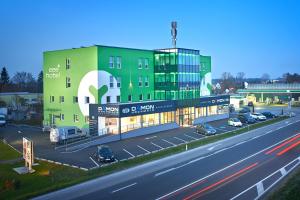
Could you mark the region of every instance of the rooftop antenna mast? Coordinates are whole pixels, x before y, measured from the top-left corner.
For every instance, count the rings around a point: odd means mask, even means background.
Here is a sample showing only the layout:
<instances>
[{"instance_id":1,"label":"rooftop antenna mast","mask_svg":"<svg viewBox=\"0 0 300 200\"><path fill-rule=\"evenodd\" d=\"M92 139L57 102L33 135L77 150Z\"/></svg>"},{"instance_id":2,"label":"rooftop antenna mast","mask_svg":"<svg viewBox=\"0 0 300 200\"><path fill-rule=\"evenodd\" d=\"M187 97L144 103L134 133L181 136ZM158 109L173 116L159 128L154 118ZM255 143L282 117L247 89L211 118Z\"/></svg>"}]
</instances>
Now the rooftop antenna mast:
<instances>
[{"instance_id":1,"label":"rooftop antenna mast","mask_svg":"<svg viewBox=\"0 0 300 200\"><path fill-rule=\"evenodd\" d=\"M171 28L172 42L174 48L176 48L177 33L177 22L176 21L172 21L171 24Z\"/></svg>"}]
</instances>

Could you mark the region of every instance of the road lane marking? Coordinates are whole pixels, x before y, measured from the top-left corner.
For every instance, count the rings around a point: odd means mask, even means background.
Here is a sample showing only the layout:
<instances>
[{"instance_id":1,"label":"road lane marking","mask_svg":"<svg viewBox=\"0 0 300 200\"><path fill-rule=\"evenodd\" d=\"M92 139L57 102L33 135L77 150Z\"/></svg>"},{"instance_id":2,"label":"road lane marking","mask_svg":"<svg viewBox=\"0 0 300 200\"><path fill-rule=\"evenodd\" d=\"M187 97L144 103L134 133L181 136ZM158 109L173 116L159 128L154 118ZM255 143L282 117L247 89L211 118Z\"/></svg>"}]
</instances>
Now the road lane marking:
<instances>
[{"instance_id":1,"label":"road lane marking","mask_svg":"<svg viewBox=\"0 0 300 200\"><path fill-rule=\"evenodd\" d=\"M287 170L286 172L285 168L281 168L280 171L283 176L287 174Z\"/></svg>"},{"instance_id":2,"label":"road lane marking","mask_svg":"<svg viewBox=\"0 0 300 200\"><path fill-rule=\"evenodd\" d=\"M147 137L145 138L146 140L156 138L158 136L153 136L151 137Z\"/></svg>"},{"instance_id":3,"label":"road lane marking","mask_svg":"<svg viewBox=\"0 0 300 200\"><path fill-rule=\"evenodd\" d=\"M152 142L151 143L151 144L161 149L165 149L164 148Z\"/></svg>"},{"instance_id":4,"label":"road lane marking","mask_svg":"<svg viewBox=\"0 0 300 200\"><path fill-rule=\"evenodd\" d=\"M99 164L91 157L89 157L92 162L98 167L99 167Z\"/></svg>"},{"instance_id":5,"label":"road lane marking","mask_svg":"<svg viewBox=\"0 0 300 200\"><path fill-rule=\"evenodd\" d=\"M155 177L159 176L174 170L178 168L176 166L175 168L171 168L161 172L155 174Z\"/></svg>"},{"instance_id":6,"label":"road lane marking","mask_svg":"<svg viewBox=\"0 0 300 200\"><path fill-rule=\"evenodd\" d=\"M176 137L173 137L176 139L185 143L186 143L188 142L180 138Z\"/></svg>"},{"instance_id":7,"label":"road lane marking","mask_svg":"<svg viewBox=\"0 0 300 200\"><path fill-rule=\"evenodd\" d=\"M167 143L172 144L170 145L175 146L177 145L164 139L161 139Z\"/></svg>"},{"instance_id":8,"label":"road lane marking","mask_svg":"<svg viewBox=\"0 0 300 200\"><path fill-rule=\"evenodd\" d=\"M125 189L133 186L137 184L136 182L134 183L133 183L129 185L123 187L115 190L110 193L114 193Z\"/></svg>"},{"instance_id":9,"label":"road lane marking","mask_svg":"<svg viewBox=\"0 0 300 200\"><path fill-rule=\"evenodd\" d=\"M244 173L245 172L257 166L258 164L258 162L255 163L244 168L235 173L220 180L219 181L212 184L200 190L199 190L192 194L184 198L184 200L194 199L196 197L200 194L209 190L229 180Z\"/></svg>"},{"instance_id":10,"label":"road lane marking","mask_svg":"<svg viewBox=\"0 0 300 200\"><path fill-rule=\"evenodd\" d=\"M260 182L263 182L277 173L282 169L284 169L292 163L298 160L300 161L300 157L298 157L284 166L278 170L277 170L270 174L266 177L261 180L253 185L249 187L235 196L230 199L231 200L233 200L239 197L250 190L254 187ZM255 198L254 198L255 200L259 199L262 195L270 189L276 184L280 181L289 173L298 166L299 166L300 162L298 162L294 165L294 166L287 171L286 174L280 177L268 187L267 187L261 195L259 195Z\"/></svg>"},{"instance_id":11,"label":"road lane marking","mask_svg":"<svg viewBox=\"0 0 300 200\"><path fill-rule=\"evenodd\" d=\"M136 146L143 150L147 152L147 153L151 153L151 152L142 147L138 145Z\"/></svg>"},{"instance_id":12,"label":"road lane marking","mask_svg":"<svg viewBox=\"0 0 300 200\"><path fill-rule=\"evenodd\" d=\"M186 134L184 134L185 136L194 140L195 140L199 139Z\"/></svg>"},{"instance_id":13,"label":"road lane marking","mask_svg":"<svg viewBox=\"0 0 300 200\"><path fill-rule=\"evenodd\" d=\"M122 149L127 153L132 157L136 157L134 155L125 149Z\"/></svg>"},{"instance_id":14,"label":"road lane marking","mask_svg":"<svg viewBox=\"0 0 300 200\"><path fill-rule=\"evenodd\" d=\"M281 141L263 149L251 155L236 162L221 169L210 174L195 181L189 184L183 186L175 190L157 198L156 199L156 200L160 200L165 198L171 195L188 187L198 182L208 178L214 175L226 170L231 167L236 165L257 155L285 141L293 137L295 137L295 134ZM193 163L199 160L201 160L207 157L209 157L214 154L212 154L207 156L198 158L193 161L193 160L188 163ZM296 135L300 135L300 133L296 134ZM234 146L230 147L233 148L233 147ZM300 161L300 156L299 159Z\"/></svg>"},{"instance_id":15,"label":"road lane marking","mask_svg":"<svg viewBox=\"0 0 300 200\"><path fill-rule=\"evenodd\" d=\"M264 187L262 181L261 181L255 186L257 187L257 191L258 195L260 195L264 193Z\"/></svg>"},{"instance_id":16,"label":"road lane marking","mask_svg":"<svg viewBox=\"0 0 300 200\"><path fill-rule=\"evenodd\" d=\"M207 149L207 150L211 151L212 150L216 147L221 145L221 143L216 145L215 145Z\"/></svg>"}]
</instances>

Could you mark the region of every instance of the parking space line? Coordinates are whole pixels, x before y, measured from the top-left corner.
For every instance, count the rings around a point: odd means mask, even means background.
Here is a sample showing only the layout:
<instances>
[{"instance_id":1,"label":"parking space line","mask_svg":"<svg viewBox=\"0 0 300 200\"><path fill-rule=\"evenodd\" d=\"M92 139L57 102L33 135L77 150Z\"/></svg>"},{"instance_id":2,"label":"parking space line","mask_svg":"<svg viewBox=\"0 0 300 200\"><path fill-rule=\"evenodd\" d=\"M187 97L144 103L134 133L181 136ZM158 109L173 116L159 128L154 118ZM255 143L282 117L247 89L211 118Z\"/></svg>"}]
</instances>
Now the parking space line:
<instances>
[{"instance_id":1,"label":"parking space line","mask_svg":"<svg viewBox=\"0 0 300 200\"><path fill-rule=\"evenodd\" d=\"M180 138L176 137L173 137L176 139L185 143L186 143L188 142Z\"/></svg>"},{"instance_id":2,"label":"parking space line","mask_svg":"<svg viewBox=\"0 0 300 200\"><path fill-rule=\"evenodd\" d=\"M200 138L196 138L186 134L184 134L185 136L194 140L196 140Z\"/></svg>"},{"instance_id":3,"label":"parking space line","mask_svg":"<svg viewBox=\"0 0 300 200\"><path fill-rule=\"evenodd\" d=\"M151 144L161 149L165 149L164 148L152 142L151 143Z\"/></svg>"},{"instance_id":4,"label":"parking space line","mask_svg":"<svg viewBox=\"0 0 300 200\"><path fill-rule=\"evenodd\" d=\"M99 167L99 164L91 157L89 157L94 164L98 167Z\"/></svg>"},{"instance_id":5,"label":"parking space line","mask_svg":"<svg viewBox=\"0 0 300 200\"><path fill-rule=\"evenodd\" d=\"M132 157L136 157L134 155L125 149L122 149L127 153Z\"/></svg>"},{"instance_id":6,"label":"parking space line","mask_svg":"<svg viewBox=\"0 0 300 200\"><path fill-rule=\"evenodd\" d=\"M167 143L172 144L170 145L175 146L177 145L164 139L161 139Z\"/></svg>"},{"instance_id":7,"label":"parking space line","mask_svg":"<svg viewBox=\"0 0 300 200\"><path fill-rule=\"evenodd\" d=\"M147 153L151 153L151 152L142 147L138 145L136 146L143 150L147 152Z\"/></svg>"}]
</instances>

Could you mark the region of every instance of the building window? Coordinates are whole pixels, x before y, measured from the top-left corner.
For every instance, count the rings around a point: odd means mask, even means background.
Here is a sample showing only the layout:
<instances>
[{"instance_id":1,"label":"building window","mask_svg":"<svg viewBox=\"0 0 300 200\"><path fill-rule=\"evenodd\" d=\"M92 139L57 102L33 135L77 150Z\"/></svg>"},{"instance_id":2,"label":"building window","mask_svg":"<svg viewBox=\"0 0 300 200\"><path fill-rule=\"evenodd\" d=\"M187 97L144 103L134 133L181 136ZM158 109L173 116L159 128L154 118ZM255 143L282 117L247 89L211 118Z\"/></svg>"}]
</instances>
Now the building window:
<instances>
[{"instance_id":1,"label":"building window","mask_svg":"<svg viewBox=\"0 0 300 200\"><path fill-rule=\"evenodd\" d=\"M70 58L66 58L66 69L70 69L71 62Z\"/></svg>"},{"instance_id":2,"label":"building window","mask_svg":"<svg viewBox=\"0 0 300 200\"><path fill-rule=\"evenodd\" d=\"M63 121L64 119L64 114L60 114L60 120Z\"/></svg>"},{"instance_id":3,"label":"building window","mask_svg":"<svg viewBox=\"0 0 300 200\"><path fill-rule=\"evenodd\" d=\"M110 103L111 101L111 100L110 96L106 96L106 103Z\"/></svg>"},{"instance_id":4,"label":"building window","mask_svg":"<svg viewBox=\"0 0 300 200\"><path fill-rule=\"evenodd\" d=\"M110 76L110 88L113 88L114 86L114 80L113 76Z\"/></svg>"},{"instance_id":5,"label":"building window","mask_svg":"<svg viewBox=\"0 0 300 200\"><path fill-rule=\"evenodd\" d=\"M54 96L50 96L50 103L54 102Z\"/></svg>"},{"instance_id":6,"label":"building window","mask_svg":"<svg viewBox=\"0 0 300 200\"><path fill-rule=\"evenodd\" d=\"M121 77L117 77L117 88L121 88Z\"/></svg>"},{"instance_id":7,"label":"building window","mask_svg":"<svg viewBox=\"0 0 300 200\"><path fill-rule=\"evenodd\" d=\"M116 57L116 64L118 69L120 69L122 64L122 60L120 56Z\"/></svg>"},{"instance_id":8,"label":"building window","mask_svg":"<svg viewBox=\"0 0 300 200\"><path fill-rule=\"evenodd\" d=\"M64 103L64 96L60 96L60 103Z\"/></svg>"},{"instance_id":9,"label":"building window","mask_svg":"<svg viewBox=\"0 0 300 200\"><path fill-rule=\"evenodd\" d=\"M87 95L85 98L85 103L89 103L90 101L90 99Z\"/></svg>"},{"instance_id":10,"label":"building window","mask_svg":"<svg viewBox=\"0 0 300 200\"><path fill-rule=\"evenodd\" d=\"M139 100L142 101L143 101L143 94L140 94L139 96Z\"/></svg>"},{"instance_id":11,"label":"building window","mask_svg":"<svg viewBox=\"0 0 300 200\"><path fill-rule=\"evenodd\" d=\"M116 97L116 102L119 103L120 101L120 96L118 94Z\"/></svg>"},{"instance_id":12,"label":"building window","mask_svg":"<svg viewBox=\"0 0 300 200\"><path fill-rule=\"evenodd\" d=\"M142 69L142 59L140 57L138 60L138 69Z\"/></svg>"},{"instance_id":13,"label":"building window","mask_svg":"<svg viewBox=\"0 0 300 200\"><path fill-rule=\"evenodd\" d=\"M147 100L151 100L151 94L147 94Z\"/></svg>"},{"instance_id":14,"label":"building window","mask_svg":"<svg viewBox=\"0 0 300 200\"><path fill-rule=\"evenodd\" d=\"M147 75L145 78L145 84L144 82L146 88L147 87L149 86L149 77Z\"/></svg>"},{"instance_id":15,"label":"building window","mask_svg":"<svg viewBox=\"0 0 300 200\"><path fill-rule=\"evenodd\" d=\"M110 68L114 68L114 58L115 57L111 56L109 58L109 66Z\"/></svg>"},{"instance_id":16,"label":"building window","mask_svg":"<svg viewBox=\"0 0 300 200\"><path fill-rule=\"evenodd\" d=\"M138 82L140 83L138 83L139 87L142 87L142 81L143 83L142 76L139 76Z\"/></svg>"},{"instance_id":17,"label":"building window","mask_svg":"<svg viewBox=\"0 0 300 200\"><path fill-rule=\"evenodd\" d=\"M70 77L66 77L66 88L72 87L71 86L71 82Z\"/></svg>"},{"instance_id":18,"label":"building window","mask_svg":"<svg viewBox=\"0 0 300 200\"><path fill-rule=\"evenodd\" d=\"M131 102L132 100L132 95L128 95L128 102Z\"/></svg>"},{"instance_id":19,"label":"building window","mask_svg":"<svg viewBox=\"0 0 300 200\"><path fill-rule=\"evenodd\" d=\"M73 117L74 122L78 122L79 120L79 118L77 114L74 114Z\"/></svg>"},{"instance_id":20,"label":"building window","mask_svg":"<svg viewBox=\"0 0 300 200\"><path fill-rule=\"evenodd\" d=\"M85 116L85 121L86 123L89 122L89 116Z\"/></svg>"},{"instance_id":21,"label":"building window","mask_svg":"<svg viewBox=\"0 0 300 200\"><path fill-rule=\"evenodd\" d=\"M78 98L79 97L75 96L73 98L73 103L78 103Z\"/></svg>"},{"instance_id":22,"label":"building window","mask_svg":"<svg viewBox=\"0 0 300 200\"><path fill-rule=\"evenodd\" d=\"M149 67L149 59L147 58L145 58L145 69L148 69Z\"/></svg>"}]
</instances>

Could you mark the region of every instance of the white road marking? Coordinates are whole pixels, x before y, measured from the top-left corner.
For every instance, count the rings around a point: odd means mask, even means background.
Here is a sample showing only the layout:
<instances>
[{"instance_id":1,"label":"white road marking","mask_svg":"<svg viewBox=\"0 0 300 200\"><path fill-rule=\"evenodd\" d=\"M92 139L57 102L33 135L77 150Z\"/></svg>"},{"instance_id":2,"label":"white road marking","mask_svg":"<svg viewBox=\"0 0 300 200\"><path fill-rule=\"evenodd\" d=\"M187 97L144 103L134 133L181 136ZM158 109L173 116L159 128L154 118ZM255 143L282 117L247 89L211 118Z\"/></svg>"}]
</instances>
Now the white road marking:
<instances>
[{"instance_id":1,"label":"white road marking","mask_svg":"<svg viewBox=\"0 0 300 200\"><path fill-rule=\"evenodd\" d=\"M165 149L164 148L152 142L151 143L151 144L161 149Z\"/></svg>"},{"instance_id":2,"label":"white road marking","mask_svg":"<svg viewBox=\"0 0 300 200\"><path fill-rule=\"evenodd\" d=\"M216 147L221 145L221 143L216 145L215 145L207 149L207 150L211 151L212 150Z\"/></svg>"},{"instance_id":3,"label":"white road marking","mask_svg":"<svg viewBox=\"0 0 300 200\"><path fill-rule=\"evenodd\" d=\"M260 195L264 193L264 187L262 181L261 181L255 186L257 187L257 191L258 195Z\"/></svg>"},{"instance_id":4,"label":"white road marking","mask_svg":"<svg viewBox=\"0 0 300 200\"><path fill-rule=\"evenodd\" d=\"M91 157L89 157L94 164L98 167L99 167L99 164Z\"/></svg>"},{"instance_id":5,"label":"white road marking","mask_svg":"<svg viewBox=\"0 0 300 200\"><path fill-rule=\"evenodd\" d=\"M176 146L177 145L164 139L161 139L164 141L172 145L172 146Z\"/></svg>"},{"instance_id":6,"label":"white road marking","mask_svg":"<svg viewBox=\"0 0 300 200\"><path fill-rule=\"evenodd\" d=\"M23 132L19 131L17 132L20 134Z\"/></svg>"},{"instance_id":7,"label":"white road marking","mask_svg":"<svg viewBox=\"0 0 300 200\"><path fill-rule=\"evenodd\" d=\"M134 155L125 149L122 149L127 153L132 157L136 157Z\"/></svg>"},{"instance_id":8,"label":"white road marking","mask_svg":"<svg viewBox=\"0 0 300 200\"><path fill-rule=\"evenodd\" d=\"M110 193L114 193L125 189L133 186L137 184L136 182L134 183L133 183L129 185L123 187L113 191Z\"/></svg>"},{"instance_id":9,"label":"white road marking","mask_svg":"<svg viewBox=\"0 0 300 200\"><path fill-rule=\"evenodd\" d=\"M156 138L158 136L153 136L151 137L147 137L145 138L146 140Z\"/></svg>"},{"instance_id":10,"label":"white road marking","mask_svg":"<svg viewBox=\"0 0 300 200\"><path fill-rule=\"evenodd\" d=\"M147 153L151 153L151 152L142 147L138 145L136 146L143 150L147 152Z\"/></svg>"},{"instance_id":11,"label":"white road marking","mask_svg":"<svg viewBox=\"0 0 300 200\"><path fill-rule=\"evenodd\" d=\"M176 137L173 137L176 139L185 143L186 143L188 142L180 138Z\"/></svg>"},{"instance_id":12,"label":"white road marking","mask_svg":"<svg viewBox=\"0 0 300 200\"><path fill-rule=\"evenodd\" d=\"M199 139L186 134L184 134L185 136L195 140Z\"/></svg>"},{"instance_id":13,"label":"white road marking","mask_svg":"<svg viewBox=\"0 0 300 200\"><path fill-rule=\"evenodd\" d=\"M173 194L190 186L198 182L208 178L223 171L228 169L229 168L238 164L255 156L277 145L295 136L300 134L300 133L293 135L277 143L263 149L247 157L240 160L217 171L210 174L195 181L179 188L173 191L162 196L157 198L156 200L160 200L165 198ZM214 154L212 154L210 155L205 157L201 157L194 160L196 161L191 161L188 163L192 163L202 159L210 156ZM235 199L238 195L234 197ZM240 193L239 195L241 195Z\"/></svg>"},{"instance_id":14,"label":"white road marking","mask_svg":"<svg viewBox=\"0 0 300 200\"><path fill-rule=\"evenodd\" d=\"M159 176L174 170L178 168L177 167L175 168L171 168L164 171L160 172L156 174L155 173L155 177Z\"/></svg>"},{"instance_id":15,"label":"white road marking","mask_svg":"<svg viewBox=\"0 0 300 200\"><path fill-rule=\"evenodd\" d=\"M280 171L283 176L286 175L287 172L286 172L285 168L281 168Z\"/></svg>"}]
</instances>

